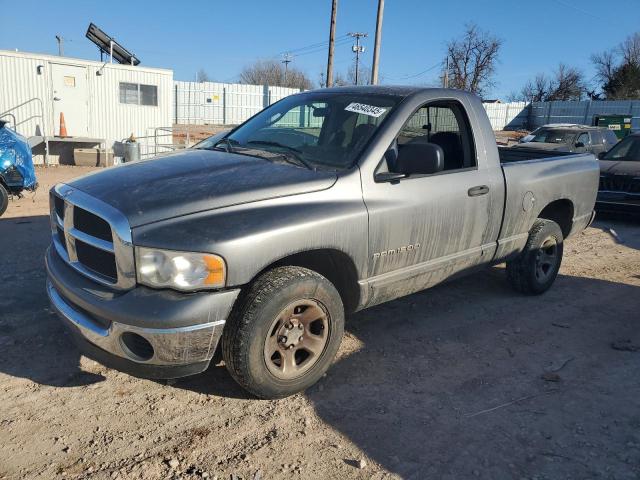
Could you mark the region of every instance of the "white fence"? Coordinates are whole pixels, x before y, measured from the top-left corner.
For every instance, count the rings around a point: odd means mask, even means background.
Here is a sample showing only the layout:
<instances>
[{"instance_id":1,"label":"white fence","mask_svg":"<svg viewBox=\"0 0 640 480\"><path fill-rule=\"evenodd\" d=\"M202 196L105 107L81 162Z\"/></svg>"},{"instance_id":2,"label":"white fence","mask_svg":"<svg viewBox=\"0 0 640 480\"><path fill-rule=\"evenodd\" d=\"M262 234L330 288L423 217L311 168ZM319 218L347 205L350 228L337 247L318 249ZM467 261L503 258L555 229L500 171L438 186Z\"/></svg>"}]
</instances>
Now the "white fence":
<instances>
[{"instance_id":1,"label":"white fence","mask_svg":"<svg viewBox=\"0 0 640 480\"><path fill-rule=\"evenodd\" d=\"M283 87L237 84L210 82L194 82L174 81L174 123L183 124L209 124L214 125L237 124L241 123L259 111L286 96L299 92L301 90Z\"/></svg>"},{"instance_id":2,"label":"white fence","mask_svg":"<svg viewBox=\"0 0 640 480\"><path fill-rule=\"evenodd\" d=\"M526 102L513 102L511 103L485 103L484 106L494 131L495 130L502 130L506 127L509 127L513 129L525 127L527 123L528 111L527 106L530 105Z\"/></svg>"},{"instance_id":3,"label":"white fence","mask_svg":"<svg viewBox=\"0 0 640 480\"><path fill-rule=\"evenodd\" d=\"M627 115L632 118L632 128L640 130L640 100L626 100L624 101L567 101L537 102L529 103L519 102L495 104L483 104L486 110L494 130L534 129L540 126L551 123L567 123L592 125L593 115L612 114Z\"/></svg>"},{"instance_id":4,"label":"white fence","mask_svg":"<svg viewBox=\"0 0 640 480\"><path fill-rule=\"evenodd\" d=\"M301 90L283 87L209 82L194 82L174 81L174 124L185 124L235 125L241 123L264 108L285 97ZM632 128L640 130L640 99L630 101L576 101L491 103L483 104L494 130L533 129L548 123L564 123L591 124L594 114L622 114L632 116Z\"/></svg>"}]
</instances>

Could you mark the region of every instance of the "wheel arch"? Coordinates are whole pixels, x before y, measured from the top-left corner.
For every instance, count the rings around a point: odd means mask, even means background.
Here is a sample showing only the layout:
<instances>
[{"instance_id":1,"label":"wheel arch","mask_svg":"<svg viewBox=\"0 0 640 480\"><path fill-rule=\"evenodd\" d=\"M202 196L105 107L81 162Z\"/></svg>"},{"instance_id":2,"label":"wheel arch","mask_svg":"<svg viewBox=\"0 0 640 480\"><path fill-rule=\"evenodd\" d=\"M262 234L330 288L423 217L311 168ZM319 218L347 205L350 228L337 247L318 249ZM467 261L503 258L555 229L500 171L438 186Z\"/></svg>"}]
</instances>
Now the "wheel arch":
<instances>
[{"instance_id":1,"label":"wheel arch","mask_svg":"<svg viewBox=\"0 0 640 480\"><path fill-rule=\"evenodd\" d=\"M542 209L538 215L538 218L541 218L554 221L559 225L564 237L567 238L572 230L574 214L574 205L572 201L568 199L561 199L550 202Z\"/></svg>"},{"instance_id":2,"label":"wheel arch","mask_svg":"<svg viewBox=\"0 0 640 480\"><path fill-rule=\"evenodd\" d=\"M294 266L307 268L316 272L323 276L333 284L340 295L346 312L350 313L356 310L360 302L360 290L358 282L358 271L352 258L341 250L330 248L324 248L298 252L272 262L255 275L252 281L271 269L283 266Z\"/></svg>"}]
</instances>

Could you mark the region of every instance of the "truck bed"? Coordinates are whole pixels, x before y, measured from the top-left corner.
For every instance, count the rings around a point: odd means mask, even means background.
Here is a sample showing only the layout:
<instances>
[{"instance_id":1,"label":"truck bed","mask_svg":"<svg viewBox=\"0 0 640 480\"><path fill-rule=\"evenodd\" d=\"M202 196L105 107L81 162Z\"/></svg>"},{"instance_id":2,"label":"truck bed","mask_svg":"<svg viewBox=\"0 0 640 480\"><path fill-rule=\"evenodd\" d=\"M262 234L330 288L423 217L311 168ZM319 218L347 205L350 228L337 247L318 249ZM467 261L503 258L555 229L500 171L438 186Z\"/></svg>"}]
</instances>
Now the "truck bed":
<instances>
[{"instance_id":1,"label":"truck bed","mask_svg":"<svg viewBox=\"0 0 640 480\"><path fill-rule=\"evenodd\" d=\"M498 151L501 164L502 163L506 163L530 160L551 158L552 157L560 157L562 156L577 155L570 152L553 151L541 149L529 149L531 148L523 149L498 146Z\"/></svg>"}]
</instances>

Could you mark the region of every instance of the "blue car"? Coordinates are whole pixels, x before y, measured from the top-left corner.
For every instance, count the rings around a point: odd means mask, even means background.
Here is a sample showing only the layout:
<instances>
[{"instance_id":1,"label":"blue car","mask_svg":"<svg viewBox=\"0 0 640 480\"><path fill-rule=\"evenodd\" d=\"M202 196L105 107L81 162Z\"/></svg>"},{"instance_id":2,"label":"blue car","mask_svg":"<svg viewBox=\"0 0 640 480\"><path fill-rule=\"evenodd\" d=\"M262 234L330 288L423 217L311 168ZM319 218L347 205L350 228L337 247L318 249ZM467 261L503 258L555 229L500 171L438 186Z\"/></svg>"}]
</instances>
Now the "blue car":
<instances>
[{"instance_id":1,"label":"blue car","mask_svg":"<svg viewBox=\"0 0 640 480\"><path fill-rule=\"evenodd\" d=\"M7 210L10 195L15 195L20 196L23 190L35 190L38 185L36 179L31 150L25 138L6 126L6 122L0 121L0 216Z\"/></svg>"}]
</instances>

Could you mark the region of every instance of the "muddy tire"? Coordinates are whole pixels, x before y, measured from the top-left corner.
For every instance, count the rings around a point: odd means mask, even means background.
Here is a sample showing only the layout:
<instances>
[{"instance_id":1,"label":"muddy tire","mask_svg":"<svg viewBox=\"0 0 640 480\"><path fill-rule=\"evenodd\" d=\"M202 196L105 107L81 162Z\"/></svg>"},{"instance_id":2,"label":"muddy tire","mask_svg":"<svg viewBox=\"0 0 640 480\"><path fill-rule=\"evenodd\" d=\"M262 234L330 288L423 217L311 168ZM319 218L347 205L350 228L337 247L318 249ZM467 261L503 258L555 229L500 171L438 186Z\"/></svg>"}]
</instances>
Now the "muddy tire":
<instances>
[{"instance_id":1,"label":"muddy tire","mask_svg":"<svg viewBox=\"0 0 640 480\"><path fill-rule=\"evenodd\" d=\"M7 191L4 186L0 183L0 216L2 216L5 212L8 206L9 200L9 195Z\"/></svg>"},{"instance_id":2,"label":"muddy tire","mask_svg":"<svg viewBox=\"0 0 640 480\"><path fill-rule=\"evenodd\" d=\"M339 294L331 282L316 272L304 268L287 266L276 268L263 274L243 293L225 326L222 339L222 354L228 370L234 379L249 392L261 398L270 399L282 398L303 391L318 381L329 367L338 350L344 330L344 308Z\"/></svg>"},{"instance_id":3,"label":"muddy tire","mask_svg":"<svg viewBox=\"0 0 640 480\"><path fill-rule=\"evenodd\" d=\"M528 240L522 252L516 259L507 262L507 272L508 278L513 288L519 292L530 295L542 294L551 287L557 276L562 261L563 251L563 234L558 224L551 220L543 219L537 219L529 232Z\"/></svg>"}]
</instances>

